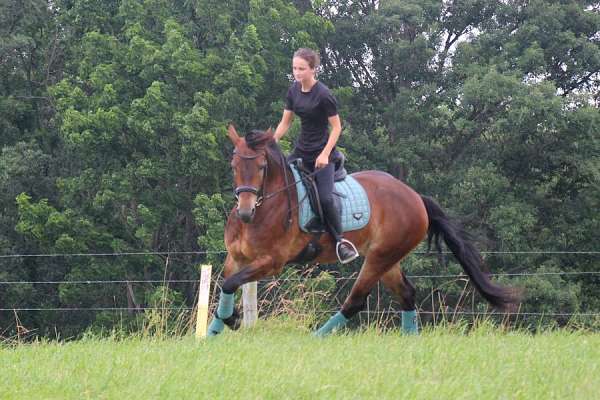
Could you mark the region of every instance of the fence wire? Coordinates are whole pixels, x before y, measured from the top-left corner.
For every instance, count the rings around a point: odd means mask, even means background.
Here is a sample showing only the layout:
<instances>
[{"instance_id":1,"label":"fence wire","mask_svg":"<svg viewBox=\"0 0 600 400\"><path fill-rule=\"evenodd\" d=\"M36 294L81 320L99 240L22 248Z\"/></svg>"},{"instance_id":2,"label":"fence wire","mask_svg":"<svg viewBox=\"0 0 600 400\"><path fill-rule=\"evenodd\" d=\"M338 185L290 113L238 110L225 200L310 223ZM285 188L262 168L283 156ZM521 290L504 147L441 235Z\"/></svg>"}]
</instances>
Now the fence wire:
<instances>
[{"instance_id":1,"label":"fence wire","mask_svg":"<svg viewBox=\"0 0 600 400\"><path fill-rule=\"evenodd\" d=\"M19 258L26 258L79 257L110 257L133 256L137 256L158 255L162 256L185 255L197 255L220 254L227 254L226 250L218 250L216 251L177 251L137 252L124 252L102 253L59 253L37 254L12 254L0 255L0 259ZM599 255L600 251L569 251L551 250L549 251L482 251L479 253L485 255L494 254L578 254ZM410 254L433 255L438 253L433 253L424 251L414 251ZM452 252L447 251L443 251L442 254L452 254Z\"/></svg>"},{"instance_id":2,"label":"fence wire","mask_svg":"<svg viewBox=\"0 0 600 400\"><path fill-rule=\"evenodd\" d=\"M29 284L35 285L50 284L81 284L85 285L100 284L130 284L161 283L165 284L174 283L198 283L200 279L184 279L180 280L85 280L63 281L0 281L0 285L6 285ZM528 273L524 272L518 273L497 273L489 274L489 276L531 276L574 275L600 275L600 271L557 271L553 272L536 272ZM464 274L441 274L439 275L406 275L410 279L422 279L445 278L469 278ZM278 282L301 281L305 281L307 278L269 278L260 280L261 283L268 282ZM333 279L337 282L353 280L356 277L341 277Z\"/></svg>"},{"instance_id":3,"label":"fence wire","mask_svg":"<svg viewBox=\"0 0 600 400\"><path fill-rule=\"evenodd\" d=\"M96 312L104 311L123 312L134 313L144 311L187 311L191 312L197 309L194 307L140 307L135 309L122 307L91 307L87 308L79 307L70 307L66 308L0 308L0 311L8 312L35 311L60 312L66 311L73 312L91 311ZM479 312L475 311L456 311L452 310L434 311L419 310L418 314L439 315L447 315L445 316L458 315L487 316L493 315L504 316L531 316L564 317L600 317L600 312L565 313L551 312L509 312L483 311ZM392 310L364 310L358 312L361 314L395 314L399 315L402 311ZM310 311L319 314L333 314L339 311L339 309L321 310Z\"/></svg>"},{"instance_id":4,"label":"fence wire","mask_svg":"<svg viewBox=\"0 0 600 400\"><path fill-rule=\"evenodd\" d=\"M0 255L0 259L29 258L82 257L112 257L135 256L160 256L226 254L226 251L185 251L147 252L140 251L136 252L86 253L19 254ZM50 312L98 312L105 311L134 313L144 311L192 311L196 308L190 307L71 307L54 308L24 307L22 308L0 308L0 311L7 312L45 311ZM0 285L50 285L54 284L83 285L134 284L172 284L181 283L194 284L198 283L200 279L192 279L164 280L113 280L29 281L0 281ZM566 313L538 312L486 312L464 311L428 311L422 310L420 314L473 315L493 315L565 317L581 316L586 317L595 317L600 316L600 312ZM600 275L600 271L554 271L552 272L532 272L498 273L489 274L489 276L550 276L554 275L577 276L589 276ZM529 254L574 255L572 254L599 255L600 251L567 251L551 250L549 251L481 251L483 255ZM436 274L434 275L407 275L411 279L468 279L466 274ZM270 278L261 280L258 282L283 282L294 281L299 282L306 281L306 278ZM374 311L361 311L360 314L396 314L400 312L391 310ZM356 276L334 278L335 282L356 280ZM411 254L432 255L432 253L423 251L415 251ZM329 310L327 311L318 311L318 313L334 313L339 310ZM453 254L444 250L443 254Z\"/></svg>"}]
</instances>

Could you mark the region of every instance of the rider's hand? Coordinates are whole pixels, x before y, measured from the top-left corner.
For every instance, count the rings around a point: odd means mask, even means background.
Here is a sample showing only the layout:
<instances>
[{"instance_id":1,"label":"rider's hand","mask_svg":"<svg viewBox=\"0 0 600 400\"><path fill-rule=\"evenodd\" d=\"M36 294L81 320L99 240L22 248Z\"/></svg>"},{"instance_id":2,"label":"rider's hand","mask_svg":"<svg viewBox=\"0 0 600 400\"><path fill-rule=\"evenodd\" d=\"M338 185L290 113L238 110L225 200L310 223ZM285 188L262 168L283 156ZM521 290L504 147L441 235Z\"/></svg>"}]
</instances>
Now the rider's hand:
<instances>
[{"instance_id":1,"label":"rider's hand","mask_svg":"<svg viewBox=\"0 0 600 400\"><path fill-rule=\"evenodd\" d=\"M318 169L325 167L329 162L329 156L323 153L321 153L318 157L315 162L315 168Z\"/></svg>"}]
</instances>

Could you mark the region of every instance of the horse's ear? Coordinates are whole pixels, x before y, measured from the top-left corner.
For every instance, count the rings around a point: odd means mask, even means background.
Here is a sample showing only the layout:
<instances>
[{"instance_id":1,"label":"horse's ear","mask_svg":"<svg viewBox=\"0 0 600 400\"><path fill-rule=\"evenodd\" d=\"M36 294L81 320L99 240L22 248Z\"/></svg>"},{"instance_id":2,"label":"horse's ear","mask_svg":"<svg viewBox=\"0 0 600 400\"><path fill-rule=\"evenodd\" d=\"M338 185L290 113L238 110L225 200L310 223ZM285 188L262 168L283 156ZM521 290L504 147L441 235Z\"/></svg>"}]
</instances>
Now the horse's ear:
<instances>
[{"instance_id":1,"label":"horse's ear","mask_svg":"<svg viewBox=\"0 0 600 400\"><path fill-rule=\"evenodd\" d=\"M240 139L240 138L235 128L231 122L228 126L228 135L235 147Z\"/></svg>"},{"instance_id":2,"label":"horse's ear","mask_svg":"<svg viewBox=\"0 0 600 400\"><path fill-rule=\"evenodd\" d=\"M267 131L266 130L266 134L272 137L273 137L274 133L272 129L272 127L269 127Z\"/></svg>"}]
</instances>

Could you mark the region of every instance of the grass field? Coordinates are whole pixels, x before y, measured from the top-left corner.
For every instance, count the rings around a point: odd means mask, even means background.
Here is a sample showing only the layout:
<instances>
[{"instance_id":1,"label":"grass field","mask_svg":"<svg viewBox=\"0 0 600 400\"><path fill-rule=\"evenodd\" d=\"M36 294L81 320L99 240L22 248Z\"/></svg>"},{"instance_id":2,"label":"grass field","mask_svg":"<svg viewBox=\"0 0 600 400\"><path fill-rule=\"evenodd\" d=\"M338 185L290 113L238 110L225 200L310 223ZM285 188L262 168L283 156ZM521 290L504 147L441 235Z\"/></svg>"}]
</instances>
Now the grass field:
<instances>
[{"instance_id":1,"label":"grass field","mask_svg":"<svg viewBox=\"0 0 600 400\"><path fill-rule=\"evenodd\" d=\"M226 333L220 337L199 342L190 337L179 339L89 339L66 343L39 343L27 345L1 345L0 350L0 399L258 399L482 399L600 399L600 334L558 331L532 335L525 333L504 333L485 325L464 335L457 329L440 328L423 332L419 337L406 337L395 331L381 333L373 329L343 333L321 340L311 337L308 331L292 323L261 321L259 327L250 330Z\"/></svg>"}]
</instances>

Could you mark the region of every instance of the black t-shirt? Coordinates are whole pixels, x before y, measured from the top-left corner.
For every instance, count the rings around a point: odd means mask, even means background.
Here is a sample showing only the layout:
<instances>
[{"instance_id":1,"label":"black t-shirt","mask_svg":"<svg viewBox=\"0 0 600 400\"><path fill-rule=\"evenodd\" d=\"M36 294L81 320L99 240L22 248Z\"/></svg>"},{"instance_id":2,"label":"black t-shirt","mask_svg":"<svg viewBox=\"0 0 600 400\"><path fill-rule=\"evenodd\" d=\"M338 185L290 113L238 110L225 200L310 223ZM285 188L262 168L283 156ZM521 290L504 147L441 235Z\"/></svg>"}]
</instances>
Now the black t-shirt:
<instances>
[{"instance_id":1,"label":"black t-shirt","mask_svg":"<svg viewBox=\"0 0 600 400\"><path fill-rule=\"evenodd\" d=\"M327 86L319 81L314 85L309 92L302 92L301 87L301 83L296 81L289 88L286 98L285 109L290 110L300 117L301 121L301 133L298 139L293 154L302 158L306 162L314 162L325 146L329 138L328 123L328 118L337 115L337 101ZM331 152L332 156L335 152L335 147Z\"/></svg>"}]
</instances>

